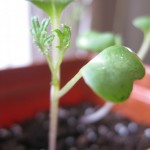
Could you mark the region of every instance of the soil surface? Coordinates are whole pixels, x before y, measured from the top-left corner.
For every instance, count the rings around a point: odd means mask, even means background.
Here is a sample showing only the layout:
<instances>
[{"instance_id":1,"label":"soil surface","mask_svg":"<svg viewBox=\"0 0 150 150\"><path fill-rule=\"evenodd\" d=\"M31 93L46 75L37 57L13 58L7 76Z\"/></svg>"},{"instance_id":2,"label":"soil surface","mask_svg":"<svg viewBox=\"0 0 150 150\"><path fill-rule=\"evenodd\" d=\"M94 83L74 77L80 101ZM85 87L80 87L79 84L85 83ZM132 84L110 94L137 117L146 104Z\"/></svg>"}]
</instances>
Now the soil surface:
<instances>
[{"instance_id":1,"label":"soil surface","mask_svg":"<svg viewBox=\"0 0 150 150\"><path fill-rule=\"evenodd\" d=\"M105 118L100 121L96 123L89 124L87 125L79 123L79 118L81 115L90 113L95 110L88 104L84 105L65 109L60 107L59 116L59 124L58 133L57 150L145 150L150 147L150 127L143 126L136 123L128 119L121 116L120 114L112 112L108 114ZM36 114L34 118L26 121L22 124L16 123L10 128L0 128L0 150L47 150L48 142L47 144L48 130L48 112L41 112Z\"/></svg>"}]
</instances>

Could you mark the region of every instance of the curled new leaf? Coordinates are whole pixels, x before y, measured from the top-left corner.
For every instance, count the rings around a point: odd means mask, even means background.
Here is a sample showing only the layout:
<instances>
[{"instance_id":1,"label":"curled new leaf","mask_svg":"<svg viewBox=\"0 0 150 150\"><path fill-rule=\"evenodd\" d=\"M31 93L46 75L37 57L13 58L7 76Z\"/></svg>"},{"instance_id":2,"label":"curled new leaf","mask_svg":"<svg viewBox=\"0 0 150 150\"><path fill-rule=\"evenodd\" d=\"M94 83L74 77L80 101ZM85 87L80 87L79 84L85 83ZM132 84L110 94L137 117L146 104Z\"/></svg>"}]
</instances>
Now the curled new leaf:
<instances>
[{"instance_id":1,"label":"curled new leaf","mask_svg":"<svg viewBox=\"0 0 150 150\"><path fill-rule=\"evenodd\" d=\"M105 33L100 33L92 31L87 31L89 32L84 33L78 37L77 41L77 45L80 49L87 50L95 52L99 52L108 47L119 43L120 45L121 41L122 40L118 37L120 36L115 36L115 35L109 32ZM116 42L117 40L117 43Z\"/></svg>"},{"instance_id":2,"label":"curled new leaf","mask_svg":"<svg viewBox=\"0 0 150 150\"><path fill-rule=\"evenodd\" d=\"M145 72L144 66L143 65L141 61L136 55L136 54L132 52L125 47L121 46L112 46L110 47L105 49L82 68L81 67L81 72L83 77L85 81L92 89L95 93L103 98L112 102L121 102L127 99L129 96L131 92L133 85L133 81L139 79L140 79L144 76Z\"/></svg>"},{"instance_id":3,"label":"curled new leaf","mask_svg":"<svg viewBox=\"0 0 150 150\"><path fill-rule=\"evenodd\" d=\"M58 29L55 29L54 32L56 32L57 36L58 35L60 43L59 42L60 46L59 44L58 47L60 50L65 50L69 48L70 46L71 32L70 27L66 26L67 25L62 25L62 31Z\"/></svg>"},{"instance_id":4,"label":"curled new leaf","mask_svg":"<svg viewBox=\"0 0 150 150\"><path fill-rule=\"evenodd\" d=\"M136 18L133 22L134 26L138 28L144 32L145 33L150 32L150 16L144 16L142 17Z\"/></svg>"},{"instance_id":5,"label":"curled new leaf","mask_svg":"<svg viewBox=\"0 0 150 150\"><path fill-rule=\"evenodd\" d=\"M32 20L32 26L31 33L33 37L34 41L36 44L40 49L43 54L47 55L49 51L49 46L51 46L51 44L54 38L54 35L48 35L47 30L48 26L50 22L50 19L43 19L43 20L40 24L37 17L33 17Z\"/></svg>"},{"instance_id":6,"label":"curled new leaf","mask_svg":"<svg viewBox=\"0 0 150 150\"><path fill-rule=\"evenodd\" d=\"M50 16L52 17L54 12L54 8L55 9L55 13L58 15L60 15L63 10L69 3L73 1L74 0L27 0L31 2L35 5L41 9Z\"/></svg>"}]
</instances>

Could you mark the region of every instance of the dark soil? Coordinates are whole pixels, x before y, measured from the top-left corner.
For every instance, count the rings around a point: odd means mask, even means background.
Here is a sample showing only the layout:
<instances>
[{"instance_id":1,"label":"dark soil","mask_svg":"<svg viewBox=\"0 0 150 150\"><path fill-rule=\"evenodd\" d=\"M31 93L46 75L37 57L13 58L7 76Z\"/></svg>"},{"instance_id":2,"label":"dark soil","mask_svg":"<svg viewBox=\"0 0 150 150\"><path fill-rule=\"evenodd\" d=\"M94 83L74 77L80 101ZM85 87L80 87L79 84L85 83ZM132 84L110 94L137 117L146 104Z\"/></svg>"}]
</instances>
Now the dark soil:
<instances>
[{"instance_id":1,"label":"dark soil","mask_svg":"<svg viewBox=\"0 0 150 150\"><path fill-rule=\"evenodd\" d=\"M150 147L150 127L143 126L129 120L116 113L112 113L112 112L108 115L102 120L96 123L85 125L78 122L80 116L86 113L93 111L93 107L87 105L83 105L74 108L60 109L59 116L59 124L58 133L57 150L145 150ZM28 120L21 124L14 124L10 129L4 128L0 128L0 150L47 150L48 124L48 112L40 112L32 120Z\"/></svg>"}]
</instances>

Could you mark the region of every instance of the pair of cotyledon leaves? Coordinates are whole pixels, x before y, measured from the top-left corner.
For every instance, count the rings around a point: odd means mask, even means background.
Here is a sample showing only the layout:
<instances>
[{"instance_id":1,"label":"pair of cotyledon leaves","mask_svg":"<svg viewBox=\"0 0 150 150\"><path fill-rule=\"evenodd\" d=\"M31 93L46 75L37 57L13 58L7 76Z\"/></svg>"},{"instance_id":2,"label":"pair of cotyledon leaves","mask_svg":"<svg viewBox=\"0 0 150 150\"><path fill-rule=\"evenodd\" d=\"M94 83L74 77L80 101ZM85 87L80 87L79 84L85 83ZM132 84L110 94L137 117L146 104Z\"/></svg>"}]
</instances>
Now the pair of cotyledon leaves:
<instances>
[{"instance_id":1,"label":"pair of cotyledon leaves","mask_svg":"<svg viewBox=\"0 0 150 150\"><path fill-rule=\"evenodd\" d=\"M88 63L80 69L80 71L85 81L92 89L96 94L102 97L107 100L109 100L113 102L120 102L126 100L129 96L132 90L133 85L133 81L137 79L141 79L144 75L145 74L145 70L143 65L141 61L136 55L136 54L127 48L120 45L115 45L116 43L116 39L111 33L103 34L102 34L101 38L100 36L92 33L93 34L92 38L90 37L89 39L89 35L85 35L84 37L85 39L82 38L82 41L78 41L80 46L85 46L89 45L89 49L93 50L94 51L101 51L101 53L99 54ZM58 12L61 12L64 7L72 1L72 0L38 0L32 0L33 3L40 8L50 15L51 15L52 11L51 9L53 4L57 5ZM86 38L88 38L87 42ZM49 3L49 5L46 4Z\"/></svg>"},{"instance_id":2,"label":"pair of cotyledon leaves","mask_svg":"<svg viewBox=\"0 0 150 150\"><path fill-rule=\"evenodd\" d=\"M73 1L75 0L27 0L31 2L41 9L50 16L52 17L53 15L54 10L57 16L61 15L61 14L63 10L67 5Z\"/></svg>"}]
</instances>

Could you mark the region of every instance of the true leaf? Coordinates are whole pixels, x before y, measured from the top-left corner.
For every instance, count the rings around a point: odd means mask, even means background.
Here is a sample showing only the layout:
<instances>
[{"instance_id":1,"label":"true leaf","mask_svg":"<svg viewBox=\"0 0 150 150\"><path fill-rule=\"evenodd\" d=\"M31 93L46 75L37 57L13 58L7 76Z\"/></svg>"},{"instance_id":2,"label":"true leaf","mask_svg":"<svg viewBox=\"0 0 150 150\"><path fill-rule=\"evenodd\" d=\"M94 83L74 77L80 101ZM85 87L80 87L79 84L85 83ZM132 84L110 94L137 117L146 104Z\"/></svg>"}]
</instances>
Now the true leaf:
<instances>
[{"instance_id":1,"label":"true leaf","mask_svg":"<svg viewBox=\"0 0 150 150\"><path fill-rule=\"evenodd\" d=\"M144 75L145 74L145 70L143 65L141 61L137 56L135 53L131 52L128 48L121 46L112 46L110 47L105 49L82 68L81 67L81 72L83 77L85 81L92 89L96 94L102 97L106 100L113 102L121 102L127 99L129 96L131 92L133 85L133 81L137 79L141 79Z\"/></svg>"},{"instance_id":2,"label":"true leaf","mask_svg":"<svg viewBox=\"0 0 150 150\"><path fill-rule=\"evenodd\" d=\"M43 20L40 24L37 17L33 17L32 20L32 26L31 30L30 30L33 37L34 41L39 48L41 52L45 55L47 55L49 52L49 47L50 47L52 42L54 38L54 37L53 33L52 35L48 35L47 29L50 22L50 19L43 19Z\"/></svg>"},{"instance_id":3,"label":"true leaf","mask_svg":"<svg viewBox=\"0 0 150 150\"><path fill-rule=\"evenodd\" d=\"M77 40L77 46L81 49L95 52L99 52L106 48L110 46L112 46L116 44L116 39L115 35L109 32L105 33L100 33L93 31L90 31L86 32L80 35ZM117 41L118 39L120 40L117 35Z\"/></svg>"},{"instance_id":4,"label":"true leaf","mask_svg":"<svg viewBox=\"0 0 150 150\"><path fill-rule=\"evenodd\" d=\"M57 36L58 34L59 40L60 41L58 46L57 47L61 50L62 49L66 49L70 47L71 32L70 27L66 26L67 25L62 25L62 31L59 29L55 29L54 32L56 32Z\"/></svg>"}]
</instances>

